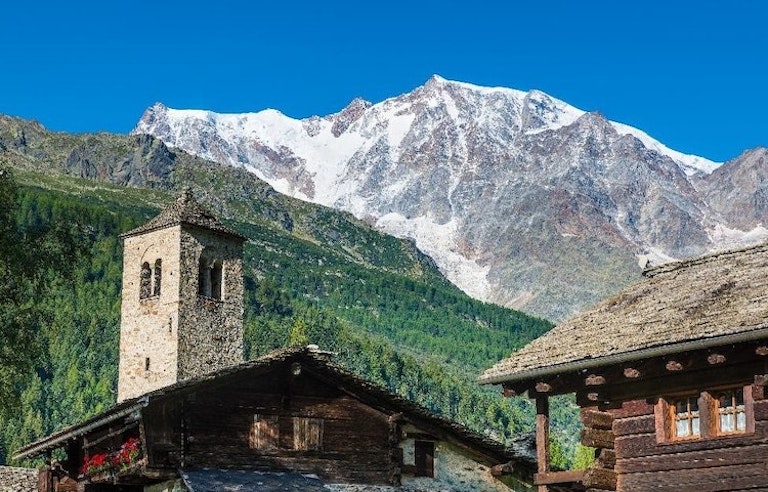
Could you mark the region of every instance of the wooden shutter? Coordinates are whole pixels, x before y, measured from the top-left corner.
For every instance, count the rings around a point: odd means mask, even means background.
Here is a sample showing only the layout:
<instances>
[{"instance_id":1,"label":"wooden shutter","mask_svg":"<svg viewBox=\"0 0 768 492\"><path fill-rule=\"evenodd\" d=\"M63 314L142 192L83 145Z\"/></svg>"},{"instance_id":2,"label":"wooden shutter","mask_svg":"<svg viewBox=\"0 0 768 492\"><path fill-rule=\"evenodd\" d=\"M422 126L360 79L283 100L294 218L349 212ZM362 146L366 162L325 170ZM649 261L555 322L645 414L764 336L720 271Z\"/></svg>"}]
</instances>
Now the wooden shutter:
<instances>
[{"instance_id":1,"label":"wooden shutter","mask_svg":"<svg viewBox=\"0 0 768 492\"><path fill-rule=\"evenodd\" d=\"M293 417L294 427L294 449L299 450L322 450L323 425L323 420L317 418Z\"/></svg>"},{"instance_id":2,"label":"wooden shutter","mask_svg":"<svg viewBox=\"0 0 768 492\"><path fill-rule=\"evenodd\" d=\"M278 416L274 415L264 415L254 414L253 419L250 436L250 447L254 449L265 450L276 450L279 446L279 425Z\"/></svg>"}]
</instances>

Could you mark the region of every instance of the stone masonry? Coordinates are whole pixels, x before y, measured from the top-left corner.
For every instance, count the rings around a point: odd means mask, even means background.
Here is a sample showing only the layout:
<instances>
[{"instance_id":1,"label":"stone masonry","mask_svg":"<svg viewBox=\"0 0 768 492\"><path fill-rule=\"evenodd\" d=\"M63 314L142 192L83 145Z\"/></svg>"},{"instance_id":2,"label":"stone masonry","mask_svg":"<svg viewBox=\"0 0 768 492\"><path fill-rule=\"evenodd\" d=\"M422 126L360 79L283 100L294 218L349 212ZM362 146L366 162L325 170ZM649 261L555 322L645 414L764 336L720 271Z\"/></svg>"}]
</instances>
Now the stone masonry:
<instances>
[{"instance_id":1,"label":"stone masonry","mask_svg":"<svg viewBox=\"0 0 768 492\"><path fill-rule=\"evenodd\" d=\"M0 466L0 492L37 492L38 470L31 468L27 468Z\"/></svg>"},{"instance_id":2,"label":"stone masonry","mask_svg":"<svg viewBox=\"0 0 768 492\"><path fill-rule=\"evenodd\" d=\"M179 199L146 225L124 234L124 254L121 317L118 401L124 401L176 382L205 374L243 361L243 282L242 253L243 237L227 229L205 211L185 192ZM201 288L204 276L207 290Z\"/></svg>"}]
</instances>

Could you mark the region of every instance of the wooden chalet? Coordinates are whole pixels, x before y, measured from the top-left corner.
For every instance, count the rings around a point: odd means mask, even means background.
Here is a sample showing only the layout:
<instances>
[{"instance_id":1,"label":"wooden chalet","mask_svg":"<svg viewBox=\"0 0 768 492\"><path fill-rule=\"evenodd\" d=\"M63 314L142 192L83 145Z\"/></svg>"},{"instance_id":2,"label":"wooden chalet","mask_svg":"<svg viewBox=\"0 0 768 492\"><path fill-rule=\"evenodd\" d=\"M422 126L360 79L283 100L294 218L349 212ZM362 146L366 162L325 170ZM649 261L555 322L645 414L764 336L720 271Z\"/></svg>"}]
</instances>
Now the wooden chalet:
<instances>
[{"instance_id":1,"label":"wooden chalet","mask_svg":"<svg viewBox=\"0 0 768 492\"><path fill-rule=\"evenodd\" d=\"M67 454L60 467L69 473L67 480L77 482L78 490L92 491L195 490L280 490L289 482L302 490L322 490L326 484L335 484L334 490L344 490L343 484L371 485L416 488L420 490L530 490L535 465L531 457L517 456L500 445L350 373L313 348L280 350L262 358L168 386L120 403L101 414L28 445L16 452L15 459L46 455L61 447ZM58 480L46 469L41 472L41 492L53 491ZM278 480L278 485L268 489L269 480Z\"/></svg>"},{"instance_id":2,"label":"wooden chalet","mask_svg":"<svg viewBox=\"0 0 768 492\"><path fill-rule=\"evenodd\" d=\"M506 395L526 393L536 401L538 472L534 480L542 492L551 484L576 481L591 491L685 491L768 490L768 404L765 387L768 382L768 244L665 265L646 271L645 279L564 323L486 371L479 380L485 384L501 384ZM583 423L582 442L597 449L595 466L583 472L551 472L548 465L548 397L575 392Z\"/></svg>"}]
</instances>

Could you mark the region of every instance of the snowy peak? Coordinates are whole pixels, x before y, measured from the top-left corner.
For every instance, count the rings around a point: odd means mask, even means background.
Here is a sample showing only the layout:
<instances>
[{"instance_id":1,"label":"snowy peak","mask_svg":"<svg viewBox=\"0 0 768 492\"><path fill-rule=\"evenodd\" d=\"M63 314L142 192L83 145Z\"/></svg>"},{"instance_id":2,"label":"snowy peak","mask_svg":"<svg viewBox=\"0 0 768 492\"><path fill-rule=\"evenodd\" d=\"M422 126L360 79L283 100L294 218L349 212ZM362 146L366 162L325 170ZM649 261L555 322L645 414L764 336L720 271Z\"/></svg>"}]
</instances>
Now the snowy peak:
<instances>
[{"instance_id":1,"label":"snowy peak","mask_svg":"<svg viewBox=\"0 0 768 492\"><path fill-rule=\"evenodd\" d=\"M373 105L369 102L361 98L355 98L351 103L340 112L332 116L333 124L331 131L335 137L339 137L342 133L346 131L349 126L362 116L365 111Z\"/></svg>"},{"instance_id":2,"label":"snowy peak","mask_svg":"<svg viewBox=\"0 0 768 492\"><path fill-rule=\"evenodd\" d=\"M476 297L559 320L577 307L608 295L637 273L637 258L675 258L709 251L725 237L739 239L764 216L768 219L768 189L756 187L749 198L737 199L743 176L756 176L759 158L743 159L742 171L728 174L732 191L725 194L707 177L718 165L705 159L673 151L642 131L570 105L539 90L524 91L501 87L484 87L434 76L413 91L373 104L357 97L337 113L297 120L270 109L254 113L221 114L200 110L176 110L157 104L147 110L133 132L152 134L172 146L220 163L244 167L284 194L347 211L394 235L413 238L420 249L433 258L449 280ZM729 204L762 203L734 227L737 211Z\"/></svg>"}]
</instances>

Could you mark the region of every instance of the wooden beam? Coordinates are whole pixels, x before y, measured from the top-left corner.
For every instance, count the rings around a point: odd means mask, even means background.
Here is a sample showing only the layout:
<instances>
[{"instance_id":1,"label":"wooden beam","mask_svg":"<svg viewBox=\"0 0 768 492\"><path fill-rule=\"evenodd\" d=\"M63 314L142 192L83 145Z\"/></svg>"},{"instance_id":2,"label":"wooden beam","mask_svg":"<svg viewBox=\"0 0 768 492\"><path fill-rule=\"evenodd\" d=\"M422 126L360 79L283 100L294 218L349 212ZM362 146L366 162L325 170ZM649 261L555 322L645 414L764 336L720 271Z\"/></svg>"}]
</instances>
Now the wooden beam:
<instances>
[{"instance_id":1,"label":"wooden beam","mask_svg":"<svg viewBox=\"0 0 768 492\"><path fill-rule=\"evenodd\" d=\"M401 423L403 420L403 413L396 413L388 417L389 430L388 435L389 474L390 485L398 487L401 485L402 472L403 468L403 450L399 446L402 434Z\"/></svg>"},{"instance_id":2,"label":"wooden beam","mask_svg":"<svg viewBox=\"0 0 768 492\"><path fill-rule=\"evenodd\" d=\"M502 386L502 394L503 396L508 398L513 397L518 395L517 391L513 388L506 384Z\"/></svg>"},{"instance_id":3,"label":"wooden beam","mask_svg":"<svg viewBox=\"0 0 768 492\"><path fill-rule=\"evenodd\" d=\"M510 462L494 465L491 469L491 475L497 477L514 473L514 462L510 461Z\"/></svg>"},{"instance_id":4,"label":"wooden beam","mask_svg":"<svg viewBox=\"0 0 768 492\"><path fill-rule=\"evenodd\" d=\"M673 360L669 360L666 364L665 366L666 370L671 372L682 371L683 369L683 365L679 361Z\"/></svg>"},{"instance_id":5,"label":"wooden beam","mask_svg":"<svg viewBox=\"0 0 768 492\"><path fill-rule=\"evenodd\" d=\"M138 427L139 423L138 421L133 421L128 424L111 431L107 434L96 439L88 441L83 447L86 449L94 446L104 441L124 432L129 429L136 427Z\"/></svg>"},{"instance_id":6,"label":"wooden beam","mask_svg":"<svg viewBox=\"0 0 768 492\"><path fill-rule=\"evenodd\" d=\"M581 431L581 443L586 446L598 448L613 449L615 436L611 430L598 429L585 427Z\"/></svg>"},{"instance_id":7,"label":"wooden beam","mask_svg":"<svg viewBox=\"0 0 768 492\"><path fill-rule=\"evenodd\" d=\"M593 467L587 469L583 478L583 482L584 486L590 489L609 490L616 490L617 482L617 475L616 471Z\"/></svg>"},{"instance_id":8,"label":"wooden beam","mask_svg":"<svg viewBox=\"0 0 768 492\"><path fill-rule=\"evenodd\" d=\"M725 355L717 353L713 353L707 356L707 362L711 365L717 365L725 363L727 359Z\"/></svg>"},{"instance_id":9,"label":"wooden beam","mask_svg":"<svg viewBox=\"0 0 768 492\"><path fill-rule=\"evenodd\" d=\"M540 489L543 486L550 485L572 483L578 483L582 482L584 475L584 470L568 470L570 471L547 472L542 472L534 474L534 484L539 486Z\"/></svg>"},{"instance_id":10,"label":"wooden beam","mask_svg":"<svg viewBox=\"0 0 768 492\"><path fill-rule=\"evenodd\" d=\"M535 389L537 393L548 393L552 390L552 386L548 383L541 381L542 382L537 382L535 386Z\"/></svg>"},{"instance_id":11,"label":"wooden beam","mask_svg":"<svg viewBox=\"0 0 768 492\"><path fill-rule=\"evenodd\" d=\"M587 386L595 386L602 385L606 383L606 379L603 375L591 374L585 378L584 384Z\"/></svg>"},{"instance_id":12,"label":"wooden beam","mask_svg":"<svg viewBox=\"0 0 768 492\"><path fill-rule=\"evenodd\" d=\"M652 399L665 396L668 388L674 388L676 392L693 391L699 389L703 380L707 380L713 385L726 385L749 384L754 383L754 376L765 373L764 362L754 358L751 362L740 364L725 364L714 369L708 364L699 369L695 370L664 372L636 380L618 382L600 386L597 395L597 400L590 400L587 388L576 392L577 404L583 407L589 407L598 404L605 407L605 402L615 403L624 401ZM732 363L735 358L728 358ZM595 392L593 387L589 392Z\"/></svg>"},{"instance_id":13,"label":"wooden beam","mask_svg":"<svg viewBox=\"0 0 768 492\"><path fill-rule=\"evenodd\" d=\"M612 429L614 417L609 412L603 412L592 409L583 409L580 413L580 418L584 427L589 428L608 430Z\"/></svg>"},{"instance_id":14,"label":"wooden beam","mask_svg":"<svg viewBox=\"0 0 768 492\"><path fill-rule=\"evenodd\" d=\"M536 432L537 470L540 474L549 472L549 398L545 395L540 395L536 397ZM548 488L545 483L538 485L538 492L548 492Z\"/></svg>"}]
</instances>

